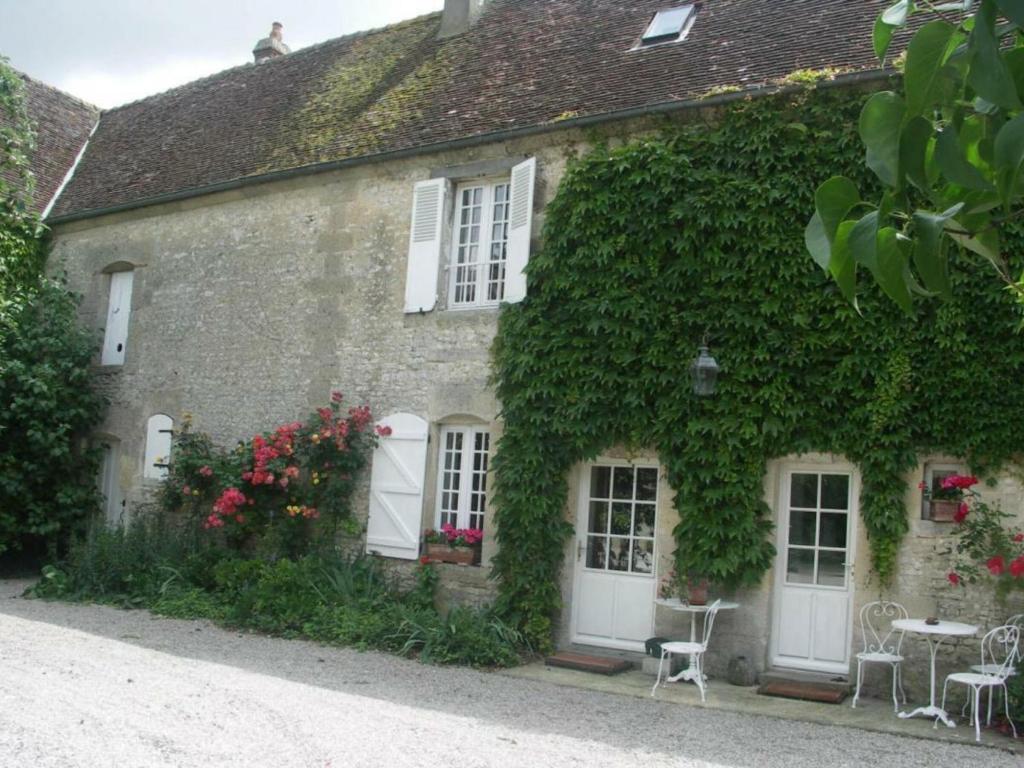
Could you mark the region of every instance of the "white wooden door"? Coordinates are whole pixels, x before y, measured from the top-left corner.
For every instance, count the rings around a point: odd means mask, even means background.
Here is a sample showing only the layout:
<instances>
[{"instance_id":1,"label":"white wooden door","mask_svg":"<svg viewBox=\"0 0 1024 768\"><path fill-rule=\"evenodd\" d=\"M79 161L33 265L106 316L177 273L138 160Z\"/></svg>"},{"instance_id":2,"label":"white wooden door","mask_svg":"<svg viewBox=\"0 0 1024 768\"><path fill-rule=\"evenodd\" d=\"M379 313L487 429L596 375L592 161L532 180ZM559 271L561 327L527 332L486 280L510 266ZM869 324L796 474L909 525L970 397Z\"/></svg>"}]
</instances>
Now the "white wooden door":
<instances>
[{"instance_id":1,"label":"white wooden door","mask_svg":"<svg viewBox=\"0 0 1024 768\"><path fill-rule=\"evenodd\" d=\"M852 621L853 586L852 571L856 505L855 475L853 471L828 468L791 468L783 473L780 496L778 544L772 647L772 663L776 666L845 674L849 672Z\"/></svg>"},{"instance_id":2,"label":"white wooden door","mask_svg":"<svg viewBox=\"0 0 1024 768\"><path fill-rule=\"evenodd\" d=\"M602 463L584 467L578 508L575 588L572 615L572 640L578 643L631 650L642 650L644 641L653 633L656 558L655 543L658 480L659 468L654 464Z\"/></svg>"}]
</instances>

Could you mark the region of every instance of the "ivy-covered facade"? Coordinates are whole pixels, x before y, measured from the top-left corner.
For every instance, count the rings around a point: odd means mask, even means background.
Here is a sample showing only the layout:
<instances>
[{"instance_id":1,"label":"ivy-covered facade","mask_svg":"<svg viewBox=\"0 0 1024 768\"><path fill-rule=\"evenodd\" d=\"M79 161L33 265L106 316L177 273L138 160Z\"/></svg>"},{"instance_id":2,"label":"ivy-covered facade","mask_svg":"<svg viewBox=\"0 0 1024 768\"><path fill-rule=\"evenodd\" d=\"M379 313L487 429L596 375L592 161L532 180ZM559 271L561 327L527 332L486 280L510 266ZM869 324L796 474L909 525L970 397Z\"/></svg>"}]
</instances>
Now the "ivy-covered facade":
<instances>
[{"instance_id":1,"label":"ivy-covered facade","mask_svg":"<svg viewBox=\"0 0 1024 768\"><path fill-rule=\"evenodd\" d=\"M883 73L800 72L745 91L725 82L684 103L583 120L566 103L531 130L409 150L358 162L317 143L316 166L169 192L173 174L147 176L151 197L135 200L107 157L129 144L135 110L149 115L148 126L194 118L174 110L175 100L225 98L225 114L241 108L227 97L228 85L271 85L304 66L313 84L333 47L371 45L371 36L226 74L105 116L55 217L53 263L66 266L88 321L106 329L112 362L95 370L113 404L102 430L109 443L110 489L131 508L146 500L161 476L161 434L188 410L195 426L226 446L272 422L288 423L335 389L370 407L392 429L354 501L365 529L354 543L407 569L421 553L425 527L483 527L482 567L440 566L447 601L494 601L540 648L577 643L636 652L651 635L686 636L689 620L654 603L672 572L710 583L711 594L737 604L719 618L708 668L718 674L733 655L746 655L757 667L788 666L843 674L852 659L856 610L879 596L903 601L913 615L942 615L991 625L1011 609L946 583L950 523L927 520L918 484L959 468L992 481L983 491L1019 517L1024 499L1013 471L1020 445L1024 363L1017 307L968 256L956 261L954 301L922 301L908 317L865 281L858 312L807 255L803 238L818 183L839 172L871 190L855 122L870 89L895 86ZM689 367L705 341L721 368L715 393L699 398L691 387ZM388 82L359 84L367 103L421 69L396 49ZM494 1L494 18L574 4ZM469 107L431 80L430 114ZM135 158L144 166L167 159L161 143L146 142ZM443 70L460 71L459 42L448 40ZM831 1L837 13L874 14ZM430 53L425 31L415 55ZM112 307L124 321L111 333ZM720 5L738 14L746 0Z\"/></svg>"}]
</instances>

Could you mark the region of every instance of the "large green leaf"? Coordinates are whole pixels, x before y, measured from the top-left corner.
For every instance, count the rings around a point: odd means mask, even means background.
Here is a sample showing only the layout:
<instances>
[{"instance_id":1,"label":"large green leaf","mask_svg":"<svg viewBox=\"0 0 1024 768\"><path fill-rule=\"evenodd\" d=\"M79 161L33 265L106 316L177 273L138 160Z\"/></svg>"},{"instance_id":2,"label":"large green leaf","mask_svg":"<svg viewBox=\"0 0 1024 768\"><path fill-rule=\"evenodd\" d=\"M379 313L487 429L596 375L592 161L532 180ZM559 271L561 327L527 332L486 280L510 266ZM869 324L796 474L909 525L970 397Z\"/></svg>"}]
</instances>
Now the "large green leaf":
<instances>
[{"instance_id":1,"label":"large green leaf","mask_svg":"<svg viewBox=\"0 0 1024 768\"><path fill-rule=\"evenodd\" d=\"M998 39L995 33L995 4L990 0L983 0L980 8L974 19L974 26L968 42L968 49L970 65L967 75L967 81L977 94L988 101L1003 108L1012 110L1021 108L1021 104L1012 75L1000 52Z\"/></svg>"},{"instance_id":2,"label":"large green leaf","mask_svg":"<svg viewBox=\"0 0 1024 768\"><path fill-rule=\"evenodd\" d=\"M1004 207L1008 210L1015 194L1021 169L1024 164L1024 112L1003 125L996 137L994 145L994 163L997 174L997 184Z\"/></svg>"},{"instance_id":3,"label":"large green leaf","mask_svg":"<svg viewBox=\"0 0 1024 768\"><path fill-rule=\"evenodd\" d=\"M814 260L823 270L828 271L832 255L832 246L829 238L826 234L825 228L820 213L815 212L805 229L804 239L806 248Z\"/></svg>"},{"instance_id":4,"label":"large green leaf","mask_svg":"<svg viewBox=\"0 0 1024 768\"><path fill-rule=\"evenodd\" d=\"M952 24L942 20L935 20L926 24L916 32L908 45L904 76L907 116L914 116L923 114L927 108L938 100L942 88L941 73L952 50L951 45L956 29Z\"/></svg>"},{"instance_id":5,"label":"large green leaf","mask_svg":"<svg viewBox=\"0 0 1024 768\"><path fill-rule=\"evenodd\" d=\"M882 182L893 187L901 187L899 171L899 152L900 134L905 112L904 100L893 92L879 92L870 97L865 104L860 116L859 131L867 150L866 163Z\"/></svg>"},{"instance_id":6,"label":"large green leaf","mask_svg":"<svg viewBox=\"0 0 1024 768\"><path fill-rule=\"evenodd\" d=\"M1007 19L1019 25L1024 26L1024 0L995 0L995 1L1001 12Z\"/></svg>"},{"instance_id":7,"label":"large green leaf","mask_svg":"<svg viewBox=\"0 0 1024 768\"><path fill-rule=\"evenodd\" d=\"M943 175L952 183L968 189L983 190L989 190L993 187L982 175L980 171L966 159L956 128L951 124L947 124L939 133L936 141L935 152L935 159Z\"/></svg>"},{"instance_id":8,"label":"large green leaf","mask_svg":"<svg viewBox=\"0 0 1024 768\"><path fill-rule=\"evenodd\" d=\"M920 190L927 192L932 185L927 172L929 156L929 151L932 138L933 126L931 122L919 115L910 119L903 129L900 140L900 167L908 180Z\"/></svg>"},{"instance_id":9,"label":"large green leaf","mask_svg":"<svg viewBox=\"0 0 1024 768\"><path fill-rule=\"evenodd\" d=\"M881 16L875 22L873 30L873 45L876 56L880 61L884 61L896 27L885 22Z\"/></svg>"},{"instance_id":10,"label":"large green leaf","mask_svg":"<svg viewBox=\"0 0 1024 768\"><path fill-rule=\"evenodd\" d=\"M929 290L946 298L952 298L943 234L947 222L964 207L961 203L940 214L936 214L926 211L915 211L913 215L914 230L917 237L913 253L914 264L925 285Z\"/></svg>"},{"instance_id":11,"label":"large green leaf","mask_svg":"<svg viewBox=\"0 0 1024 768\"><path fill-rule=\"evenodd\" d=\"M951 219L946 233L949 237L966 249L984 257L998 269L1002 270L1000 250L1000 242L998 231L994 228L984 230L973 235L961 233L963 228L955 219Z\"/></svg>"},{"instance_id":12,"label":"large green leaf","mask_svg":"<svg viewBox=\"0 0 1024 768\"><path fill-rule=\"evenodd\" d=\"M876 242L876 251L877 267L875 271L876 278L880 286L906 313L911 314L912 299L904 276L906 269L906 259L903 252L898 243L897 231L891 227L883 227L877 231Z\"/></svg>"},{"instance_id":13,"label":"large green leaf","mask_svg":"<svg viewBox=\"0 0 1024 768\"><path fill-rule=\"evenodd\" d=\"M879 216L877 211L872 211L855 222L849 234L848 241L851 254L856 261L868 268L878 277L877 240Z\"/></svg>"},{"instance_id":14,"label":"large green leaf","mask_svg":"<svg viewBox=\"0 0 1024 768\"><path fill-rule=\"evenodd\" d=\"M848 220L842 222L837 229L832 248L832 257L829 266L829 271L838 285L843 296L855 307L857 306L856 293L856 262L850 250L849 243L849 236L856 222Z\"/></svg>"},{"instance_id":15,"label":"large green leaf","mask_svg":"<svg viewBox=\"0 0 1024 768\"><path fill-rule=\"evenodd\" d=\"M815 201L817 210L821 217L825 232L831 242L834 238L835 233L839 225L853 207L860 202L859 192L855 184L850 180L840 175L829 179L820 185L815 193Z\"/></svg>"}]
</instances>

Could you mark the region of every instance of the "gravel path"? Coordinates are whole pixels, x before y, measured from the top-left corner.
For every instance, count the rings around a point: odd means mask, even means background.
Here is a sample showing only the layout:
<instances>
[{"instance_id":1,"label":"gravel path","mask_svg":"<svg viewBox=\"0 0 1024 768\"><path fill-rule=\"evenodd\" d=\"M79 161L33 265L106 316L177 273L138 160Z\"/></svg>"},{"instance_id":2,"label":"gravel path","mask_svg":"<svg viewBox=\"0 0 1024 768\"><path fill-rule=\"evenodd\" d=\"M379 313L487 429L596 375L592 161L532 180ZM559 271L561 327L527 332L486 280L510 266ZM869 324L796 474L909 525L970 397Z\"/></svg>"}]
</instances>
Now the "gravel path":
<instances>
[{"instance_id":1,"label":"gravel path","mask_svg":"<svg viewBox=\"0 0 1024 768\"><path fill-rule=\"evenodd\" d=\"M16 598L27 582L0 582L0 766L63 767L252 766L340 768L344 766L487 766L543 768L547 766L664 766L748 768L842 766L1016 766L1021 759L992 750L709 710L562 687L459 668L437 668L388 656L224 631L206 622L161 619L142 612Z\"/></svg>"}]
</instances>

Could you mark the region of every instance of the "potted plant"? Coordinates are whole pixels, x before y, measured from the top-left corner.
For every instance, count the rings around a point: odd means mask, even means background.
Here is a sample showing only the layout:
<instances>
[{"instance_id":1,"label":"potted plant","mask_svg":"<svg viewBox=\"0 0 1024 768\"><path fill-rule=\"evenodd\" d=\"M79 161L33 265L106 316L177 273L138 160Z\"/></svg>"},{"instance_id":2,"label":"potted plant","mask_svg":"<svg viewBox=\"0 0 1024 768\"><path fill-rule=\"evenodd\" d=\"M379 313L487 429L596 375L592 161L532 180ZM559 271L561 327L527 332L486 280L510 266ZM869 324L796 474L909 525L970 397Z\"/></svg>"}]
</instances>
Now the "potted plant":
<instances>
[{"instance_id":1,"label":"potted plant","mask_svg":"<svg viewBox=\"0 0 1024 768\"><path fill-rule=\"evenodd\" d=\"M936 478L931 488L924 481L918 485L928 505L928 518L934 521L945 522L955 522L965 503L965 491L972 485L978 482L977 477L954 474L940 478Z\"/></svg>"},{"instance_id":2,"label":"potted plant","mask_svg":"<svg viewBox=\"0 0 1024 768\"><path fill-rule=\"evenodd\" d=\"M424 532L424 539L426 547L426 555L431 561L468 565L478 564L480 560L480 546L483 536L483 531L479 529L457 529L446 523L440 530L428 529Z\"/></svg>"},{"instance_id":3,"label":"potted plant","mask_svg":"<svg viewBox=\"0 0 1024 768\"><path fill-rule=\"evenodd\" d=\"M690 605L701 606L708 604L708 581L706 577L694 571L690 571L687 575L686 584L686 591L687 599Z\"/></svg>"}]
</instances>

